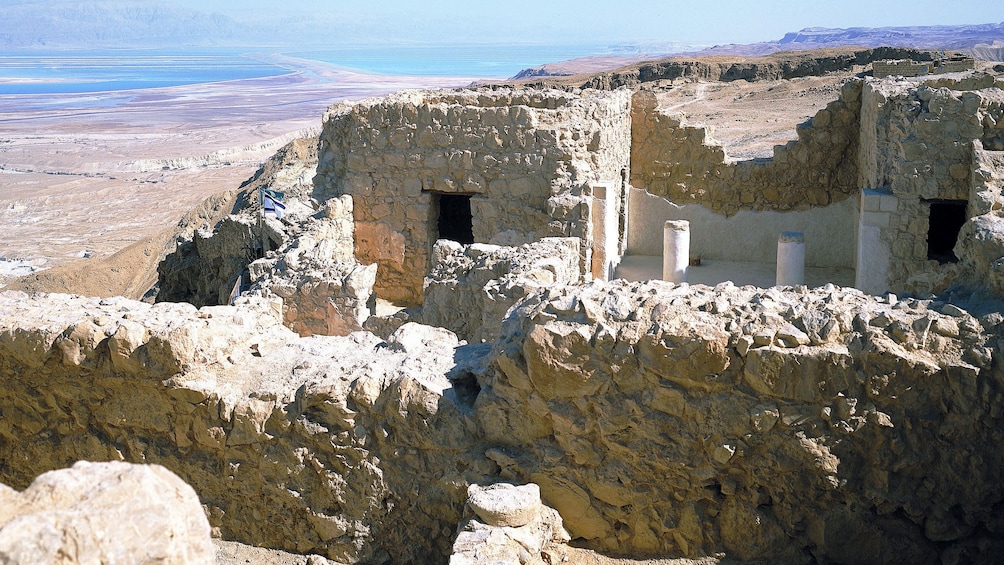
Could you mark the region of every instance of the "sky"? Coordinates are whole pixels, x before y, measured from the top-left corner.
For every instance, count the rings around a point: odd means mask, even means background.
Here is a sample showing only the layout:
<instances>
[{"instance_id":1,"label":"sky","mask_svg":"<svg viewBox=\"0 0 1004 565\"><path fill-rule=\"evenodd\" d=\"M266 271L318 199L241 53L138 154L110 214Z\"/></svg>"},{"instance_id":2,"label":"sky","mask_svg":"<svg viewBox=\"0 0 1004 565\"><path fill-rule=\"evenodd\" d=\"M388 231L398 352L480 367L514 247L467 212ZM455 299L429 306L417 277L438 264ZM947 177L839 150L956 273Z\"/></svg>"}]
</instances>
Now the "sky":
<instances>
[{"instance_id":1,"label":"sky","mask_svg":"<svg viewBox=\"0 0 1004 565\"><path fill-rule=\"evenodd\" d=\"M747 43L780 39L786 33L810 27L848 28L853 27L917 26L998 23L1004 21L1004 0L844 0L839 2L812 0L685 0L511 0L488 2L467 0L162 0L205 11L217 11L238 20L263 17L278 18L305 15L341 21L358 21L361 25L379 30L380 22L388 22L394 32L412 40L440 38L463 34L530 42L603 41L680 41L706 44Z\"/></svg>"}]
</instances>

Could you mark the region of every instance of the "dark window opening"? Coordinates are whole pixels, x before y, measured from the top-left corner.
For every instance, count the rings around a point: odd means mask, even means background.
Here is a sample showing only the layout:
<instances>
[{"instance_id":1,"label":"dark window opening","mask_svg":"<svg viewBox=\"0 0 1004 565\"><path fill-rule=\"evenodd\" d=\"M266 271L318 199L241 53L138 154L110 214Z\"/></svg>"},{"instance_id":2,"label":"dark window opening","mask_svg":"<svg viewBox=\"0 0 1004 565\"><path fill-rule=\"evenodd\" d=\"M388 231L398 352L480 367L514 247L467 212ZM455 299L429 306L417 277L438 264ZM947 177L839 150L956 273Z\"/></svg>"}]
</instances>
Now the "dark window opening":
<instances>
[{"instance_id":1,"label":"dark window opening","mask_svg":"<svg viewBox=\"0 0 1004 565\"><path fill-rule=\"evenodd\" d=\"M439 209L438 230L438 239L447 239L463 244L474 244L473 229L473 220L471 208L471 196L462 194L436 194Z\"/></svg>"},{"instance_id":2,"label":"dark window opening","mask_svg":"<svg viewBox=\"0 0 1004 565\"><path fill-rule=\"evenodd\" d=\"M941 264L958 262L954 249L960 231L966 219L967 200L953 200L934 199L923 201L930 205L928 239L928 260L936 260Z\"/></svg>"}]
</instances>

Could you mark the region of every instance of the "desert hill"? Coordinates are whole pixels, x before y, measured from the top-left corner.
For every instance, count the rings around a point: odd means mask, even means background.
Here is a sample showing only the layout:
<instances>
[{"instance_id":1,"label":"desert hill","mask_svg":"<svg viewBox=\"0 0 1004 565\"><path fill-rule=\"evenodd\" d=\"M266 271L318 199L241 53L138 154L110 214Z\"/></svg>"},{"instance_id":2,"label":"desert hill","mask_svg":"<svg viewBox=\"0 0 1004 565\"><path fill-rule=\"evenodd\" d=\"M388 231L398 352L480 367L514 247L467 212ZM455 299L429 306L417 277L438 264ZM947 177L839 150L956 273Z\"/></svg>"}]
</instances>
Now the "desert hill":
<instances>
[{"instance_id":1,"label":"desert hill","mask_svg":"<svg viewBox=\"0 0 1004 565\"><path fill-rule=\"evenodd\" d=\"M895 48L938 51L945 50L959 51L985 61L1004 61L1004 23L974 25L865 28L807 28L786 34L779 40L749 44L722 44L700 50L671 54L675 57L704 60L709 56L758 57L780 52L852 48L859 52L864 48ZM589 57L542 65L524 70L514 76L513 81L546 76L564 76L598 72L612 68L631 65L641 61L665 59L669 54L660 57L650 50L648 54L614 57ZM897 58L894 53L877 49L876 59Z\"/></svg>"}]
</instances>

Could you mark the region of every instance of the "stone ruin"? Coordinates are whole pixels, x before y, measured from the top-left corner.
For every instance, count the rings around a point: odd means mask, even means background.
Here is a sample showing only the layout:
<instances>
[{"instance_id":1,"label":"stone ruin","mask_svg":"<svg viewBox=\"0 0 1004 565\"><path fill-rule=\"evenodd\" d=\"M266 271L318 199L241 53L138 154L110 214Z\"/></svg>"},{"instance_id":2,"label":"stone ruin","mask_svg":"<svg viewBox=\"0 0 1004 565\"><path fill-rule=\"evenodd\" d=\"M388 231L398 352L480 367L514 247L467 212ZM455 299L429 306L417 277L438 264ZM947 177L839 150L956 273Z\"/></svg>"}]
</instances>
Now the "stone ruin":
<instances>
[{"instance_id":1,"label":"stone ruin","mask_svg":"<svg viewBox=\"0 0 1004 565\"><path fill-rule=\"evenodd\" d=\"M569 92L510 89L405 93L329 109L315 159L279 163L265 183L290 195L286 216L260 220L253 205L182 242L161 268L160 295L193 304L0 293L0 482L23 489L41 472L81 460L156 463L176 473L197 491L211 526L223 537L353 563L504 562L539 563L560 561L565 540L599 551L636 556L715 556L776 562L993 562L1004 547L1003 439L1004 247L1001 192L1004 168L1004 95L992 76L853 80L769 159L736 162L704 128L660 110L651 91ZM617 269L632 256L656 256L666 221L689 220L694 252L711 261L773 262L778 232L794 228L804 232L807 266L848 271L854 286L739 286L620 280ZM404 310L382 312L375 299L406 303Z\"/></svg>"},{"instance_id":2,"label":"stone ruin","mask_svg":"<svg viewBox=\"0 0 1004 565\"><path fill-rule=\"evenodd\" d=\"M950 56L943 56L930 61L918 61L910 59L893 59L873 62L873 75L877 78L884 78L890 76L915 77L930 74L941 74L962 72L974 69L976 65L974 58L964 55L954 54Z\"/></svg>"}]
</instances>

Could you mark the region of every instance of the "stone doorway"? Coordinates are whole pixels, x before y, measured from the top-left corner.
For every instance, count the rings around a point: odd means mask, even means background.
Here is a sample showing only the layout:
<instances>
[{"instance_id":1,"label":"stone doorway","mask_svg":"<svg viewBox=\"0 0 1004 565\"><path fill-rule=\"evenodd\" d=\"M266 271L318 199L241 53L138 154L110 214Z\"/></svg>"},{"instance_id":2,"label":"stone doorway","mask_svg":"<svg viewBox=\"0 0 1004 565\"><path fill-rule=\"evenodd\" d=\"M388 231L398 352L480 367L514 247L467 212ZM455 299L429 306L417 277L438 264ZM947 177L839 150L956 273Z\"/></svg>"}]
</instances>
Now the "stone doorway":
<instances>
[{"instance_id":1,"label":"stone doorway","mask_svg":"<svg viewBox=\"0 0 1004 565\"><path fill-rule=\"evenodd\" d=\"M463 244L469 244L474 243L473 228L473 218L471 206L471 194L433 193L433 204L438 212L437 228L438 232L437 239L447 239Z\"/></svg>"}]
</instances>

